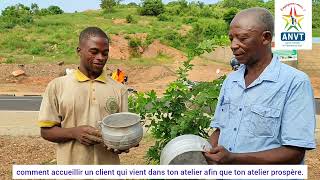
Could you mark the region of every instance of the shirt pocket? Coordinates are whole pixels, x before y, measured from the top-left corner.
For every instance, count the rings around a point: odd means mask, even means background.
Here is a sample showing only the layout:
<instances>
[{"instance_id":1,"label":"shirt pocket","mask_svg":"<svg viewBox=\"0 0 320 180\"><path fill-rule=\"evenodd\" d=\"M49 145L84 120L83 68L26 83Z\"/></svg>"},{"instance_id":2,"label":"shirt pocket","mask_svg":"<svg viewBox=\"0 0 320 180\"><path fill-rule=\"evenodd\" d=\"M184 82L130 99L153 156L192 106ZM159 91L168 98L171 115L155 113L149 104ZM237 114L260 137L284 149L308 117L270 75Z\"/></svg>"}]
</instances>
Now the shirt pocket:
<instances>
[{"instance_id":1,"label":"shirt pocket","mask_svg":"<svg viewBox=\"0 0 320 180\"><path fill-rule=\"evenodd\" d=\"M219 123L222 129L226 128L228 125L229 120L230 116L230 98L226 97L225 96L221 103L220 108L220 112L219 112L220 114Z\"/></svg>"},{"instance_id":2,"label":"shirt pocket","mask_svg":"<svg viewBox=\"0 0 320 180\"><path fill-rule=\"evenodd\" d=\"M250 111L251 109L251 115L252 115L250 119L249 130L250 133L257 137L274 137L275 135L276 129L278 126L280 114L280 110L276 108L272 108L259 105L252 105Z\"/></svg>"}]
</instances>

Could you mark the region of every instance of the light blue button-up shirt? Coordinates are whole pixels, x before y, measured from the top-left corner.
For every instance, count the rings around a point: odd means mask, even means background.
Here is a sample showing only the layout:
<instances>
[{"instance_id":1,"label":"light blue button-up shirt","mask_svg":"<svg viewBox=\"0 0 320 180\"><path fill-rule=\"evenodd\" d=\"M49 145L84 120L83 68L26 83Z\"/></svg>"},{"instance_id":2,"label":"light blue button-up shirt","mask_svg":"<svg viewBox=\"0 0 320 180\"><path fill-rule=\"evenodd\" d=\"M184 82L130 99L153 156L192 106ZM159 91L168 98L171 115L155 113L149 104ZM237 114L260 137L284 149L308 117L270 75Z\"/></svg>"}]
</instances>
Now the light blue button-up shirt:
<instances>
[{"instance_id":1,"label":"light blue button-up shirt","mask_svg":"<svg viewBox=\"0 0 320 180\"><path fill-rule=\"evenodd\" d=\"M242 65L239 70L230 74L223 83L214 117L211 124L212 127L221 129L218 143L223 146L228 150L235 153L254 152L262 151L280 147L280 146L285 145L308 148L315 148L315 121L316 123L314 98L310 80L306 74L298 70L280 62L278 57L274 56L271 62L257 79L247 87L245 87L244 75L246 66Z\"/></svg>"}]
</instances>

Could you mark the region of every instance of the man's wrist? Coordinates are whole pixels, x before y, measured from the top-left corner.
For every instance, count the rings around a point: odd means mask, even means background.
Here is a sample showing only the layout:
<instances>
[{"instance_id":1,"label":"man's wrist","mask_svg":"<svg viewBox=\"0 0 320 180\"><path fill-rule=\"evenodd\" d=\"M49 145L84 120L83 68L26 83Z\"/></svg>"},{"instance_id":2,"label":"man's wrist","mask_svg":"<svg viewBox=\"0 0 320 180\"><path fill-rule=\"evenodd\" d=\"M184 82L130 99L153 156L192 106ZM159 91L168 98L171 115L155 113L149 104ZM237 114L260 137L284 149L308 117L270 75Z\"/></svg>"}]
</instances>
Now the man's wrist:
<instances>
[{"instance_id":1,"label":"man's wrist","mask_svg":"<svg viewBox=\"0 0 320 180\"><path fill-rule=\"evenodd\" d=\"M75 127L71 128L67 128L67 133L69 138L73 140L77 139L76 138L75 131Z\"/></svg>"}]
</instances>

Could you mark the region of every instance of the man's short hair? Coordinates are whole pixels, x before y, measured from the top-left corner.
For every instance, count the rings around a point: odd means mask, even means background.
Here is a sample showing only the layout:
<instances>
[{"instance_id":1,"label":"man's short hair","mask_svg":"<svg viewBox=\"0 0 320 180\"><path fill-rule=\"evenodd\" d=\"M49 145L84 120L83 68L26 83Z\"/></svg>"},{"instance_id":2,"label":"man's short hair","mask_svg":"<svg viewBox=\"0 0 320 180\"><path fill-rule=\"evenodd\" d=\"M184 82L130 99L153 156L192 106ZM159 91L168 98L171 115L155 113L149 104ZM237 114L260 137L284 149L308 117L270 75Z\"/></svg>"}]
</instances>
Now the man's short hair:
<instances>
[{"instance_id":1,"label":"man's short hair","mask_svg":"<svg viewBox=\"0 0 320 180\"><path fill-rule=\"evenodd\" d=\"M87 40L91 37L102 37L107 39L109 43L109 39L106 33L101 29L97 27L88 27L84 29L80 34L79 39L79 43L85 40Z\"/></svg>"},{"instance_id":2,"label":"man's short hair","mask_svg":"<svg viewBox=\"0 0 320 180\"><path fill-rule=\"evenodd\" d=\"M253 7L255 8L249 8L244 10L239 13L243 14L251 14L255 15L257 22L258 23L263 27L264 31L270 31L273 36L274 34L274 18L272 14L267 9L258 7Z\"/></svg>"}]
</instances>

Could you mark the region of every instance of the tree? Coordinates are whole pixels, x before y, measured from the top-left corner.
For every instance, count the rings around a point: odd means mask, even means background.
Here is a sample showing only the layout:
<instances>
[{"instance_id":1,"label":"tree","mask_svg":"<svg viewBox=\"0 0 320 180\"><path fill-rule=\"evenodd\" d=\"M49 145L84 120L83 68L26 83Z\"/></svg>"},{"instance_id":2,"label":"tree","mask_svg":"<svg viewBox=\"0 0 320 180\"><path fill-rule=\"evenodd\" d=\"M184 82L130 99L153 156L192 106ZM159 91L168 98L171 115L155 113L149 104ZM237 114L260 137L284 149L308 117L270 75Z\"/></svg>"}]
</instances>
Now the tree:
<instances>
[{"instance_id":1,"label":"tree","mask_svg":"<svg viewBox=\"0 0 320 180\"><path fill-rule=\"evenodd\" d=\"M135 2L131 2L127 4L127 6L132 7L138 7L138 3L137 5Z\"/></svg>"},{"instance_id":2,"label":"tree","mask_svg":"<svg viewBox=\"0 0 320 180\"><path fill-rule=\"evenodd\" d=\"M105 13L110 13L114 11L114 7L118 5L119 5L122 0L101 0L100 6L101 8L104 12Z\"/></svg>"},{"instance_id":3,"label":"tree","mask_svg":"<svg viewBox=\"0 0 320 180\"><path fill-rule=\"evenodd\" d=\"M262 0L223 0L222 2L222 6L227 8L231 8L234 7L238 9L244 9L252 7L259 7L263 5L264 3L264 1Z\"/></svg>"},{"instance_id":4,"label":"tree","mask_svg":"<svg viewBox=\"0 0 320 180\"><path fill-rule=\"evenodd\" d=\"M231 7L233 8L230 8L224 13L223 18L228 24L230 24L232 20L239 11L237 8Z\"/></svg>"},{"instance_id":5,"label":"tree","mask_svg":"<svg viewBox=\"0 0 320 180\"><path fill-rule=\"evenodd\" d=\"M29 7L25 6L22 4L18 4L14 6L9 6L5 8L2 12L1 21L1 26L5 28L12 28L16 26L17 25L22 25L32 23L33 21L32 13Z\"/></svg>"},{"instance_id":6,"label":"tree","mask_svg":"<svg viewBox=\"0 0 320 180\"><path fill-rule=\"evenodd\" d=\"M49 6L47 9L49 13L50 14L54 15L55 14L60 14L64 13L62 9L58 6Z\"/></svg>"},{"instance_id":7,"label":"tree","mask_svg":"<svg viewBox=\"0 0 320 180\"><path fill-rule=\"evenodd\" d=\"M275 0L270 0L266 2L265 1L264 7L267 9L274 15L274 11L275 7L274 8Z\"/></svg>"},{"instance_id":8,"label":"tree","mask_svg":"<svg viewBox=\"0 0 320 180\"><path fill-rule=\"evenodd\" d=\"M32 3L31 6L31 12L34 14L38 14L39 12L39 8L37 4L36 3Z\"/></svg>"},{"instance_id":9,"label":"tree","mask_svg":"<svg viewBox=\"0 0 320 180\"><path fill-rule=\"evenodd\" d=\"M155 16L156 16L163 13L165 10L164 4L163 4L162 0L142 0L142 5L140 9L139 7L139 11L140 15Z\"/></svg>"}]
</instances>

